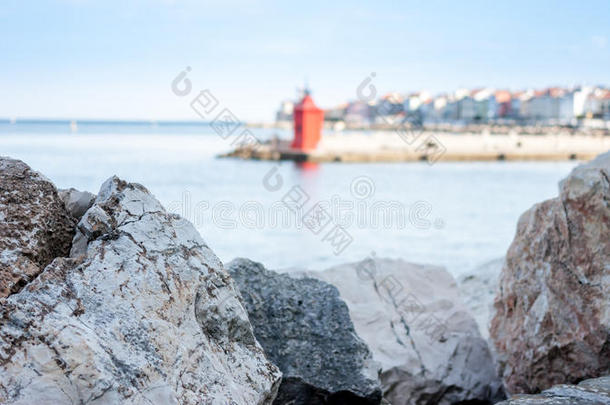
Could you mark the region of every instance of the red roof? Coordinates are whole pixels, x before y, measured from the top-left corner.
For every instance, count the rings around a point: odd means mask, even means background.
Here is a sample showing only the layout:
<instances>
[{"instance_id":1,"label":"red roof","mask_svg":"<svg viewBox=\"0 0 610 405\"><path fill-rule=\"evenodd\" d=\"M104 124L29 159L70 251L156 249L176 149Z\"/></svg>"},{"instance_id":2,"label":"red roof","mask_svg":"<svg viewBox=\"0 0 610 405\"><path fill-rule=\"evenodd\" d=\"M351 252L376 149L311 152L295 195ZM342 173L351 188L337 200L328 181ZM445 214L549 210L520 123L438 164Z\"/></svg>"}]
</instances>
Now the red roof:
<instances>
[{"instance_id":1,"label":"red roof","mask_svg":"<svg viewBox=\"0 0 610 405\"><path fill-rule=\"evenodd\" d=\"M565 94L565 90L561 88L557 87L554 87L549 89L549 93L551 97L561 97Z\"/></svg>"},{"instance_id":2,"label":"red roof","mask_svg":"<svg viewBox=\"0 0 610 405\"><path fill-rule=\"evenodd\" d=\"M605 100L610 99L610 91L604 91L600 93L602 94L596 95L594 95L593 98L600 100Z\"/></svg>"},{"instance_id":3,"label":"red roof","mask_svg":"<svg viewBox=\"0 0 610 405\"><path fill-rule=\"evenodd\" d=\"M511 101L511 93L508 91L504 90L500 90L495 92L495 97L497 102L499 103L503 103Z\"/></svg>"}]
</instances>

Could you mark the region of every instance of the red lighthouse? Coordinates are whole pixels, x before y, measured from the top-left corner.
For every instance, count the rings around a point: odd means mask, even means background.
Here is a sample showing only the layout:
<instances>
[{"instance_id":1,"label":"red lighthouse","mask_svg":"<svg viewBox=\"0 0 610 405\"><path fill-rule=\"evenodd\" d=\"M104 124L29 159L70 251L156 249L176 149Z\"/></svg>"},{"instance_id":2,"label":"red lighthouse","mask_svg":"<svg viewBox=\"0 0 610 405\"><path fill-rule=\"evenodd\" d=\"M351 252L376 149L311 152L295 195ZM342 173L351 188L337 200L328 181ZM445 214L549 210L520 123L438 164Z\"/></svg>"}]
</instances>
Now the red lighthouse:
<instances>
[{"instance_id":1,"label":"red lighthouse","mask_svg":"<svg viewBox=\"0 0 610 405\"><path fill-rule=\"evenodd\" d=\"M295 106L293 115L294 119L294 138L291 147L296 149L307 150L315 149L321 137L321 132L323 124L324 112L316 106L308 91L306 91L304 97L300 103Z\"/></svg>"}]
</instances>

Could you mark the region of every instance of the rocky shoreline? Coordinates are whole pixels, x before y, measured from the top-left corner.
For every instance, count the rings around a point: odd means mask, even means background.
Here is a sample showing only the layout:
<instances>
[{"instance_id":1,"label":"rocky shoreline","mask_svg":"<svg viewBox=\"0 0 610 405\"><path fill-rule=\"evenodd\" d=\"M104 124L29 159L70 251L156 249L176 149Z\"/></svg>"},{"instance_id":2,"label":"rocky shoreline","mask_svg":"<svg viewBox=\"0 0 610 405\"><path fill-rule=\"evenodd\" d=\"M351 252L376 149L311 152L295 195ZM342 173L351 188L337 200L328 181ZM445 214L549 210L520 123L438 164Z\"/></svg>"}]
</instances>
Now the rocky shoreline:
<instances>
[{"instance_id":1,"label":"rocky shoreline","mask_svg":"<svg viewBox=\"0 0 610 405\"><path fill-rule=\"evenodd\" d=\"M535 205L520 218L514 240L506 257L456 281L444 268L374 257L316 272L305 269L289 274L275 272L245 258L223 265L189 222L167 211L144 186L110 177L95 195L73 189L59 190L46 178L18 160L0 157L0 404L6 404L331 404L610 404L610 266L610 152L575 169L560 185L559 197Z\"/></svg>"}]
</instances>

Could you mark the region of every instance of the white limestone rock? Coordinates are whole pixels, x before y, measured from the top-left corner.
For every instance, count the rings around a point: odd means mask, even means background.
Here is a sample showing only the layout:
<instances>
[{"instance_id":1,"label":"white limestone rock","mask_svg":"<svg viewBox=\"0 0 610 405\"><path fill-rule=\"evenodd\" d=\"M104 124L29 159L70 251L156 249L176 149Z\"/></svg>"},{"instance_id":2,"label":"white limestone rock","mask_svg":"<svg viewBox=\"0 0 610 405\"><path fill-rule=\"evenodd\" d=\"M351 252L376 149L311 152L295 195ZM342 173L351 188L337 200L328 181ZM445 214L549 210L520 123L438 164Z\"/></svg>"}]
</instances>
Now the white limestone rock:
<instances>
[{"instance_id":1,"label":"white limestone rock","mask_svg":"<svg viewBox=\"0 0 610 405\"><path fill-rule=\"evenodd\" d=\"M233 282L214 253L209 249L191 224L165 211L156 199L141 185L126 183L113 176L104 183L92 207L88 209L78 225L82 251L70 258L56 258L40 275L21 290L1 302L0 313L0 404L244 404L272 404L282 375L267 359L255 339L246 312L239 302Z\"/></svg>"},{"instance_id":2,"label":"white limestone rock","mask_svg":"<svg viewBox=\"0 0 610 405\"><path fill-rule=\"evenodd\" d=\"M421 404L451 404L466 400L481 403L501 400L505 397L501 382L497 375L487 342L480 335L476 324L460 300L456 284L450 274L440 267L411 264L400 260L369 258L364 261L337 266L321 272L306 272L307 275L319 278L336 286L347 305L357 334L366 342L373 354L373 359L382 365L381 380L385 398L394 405Z\"/></svg>"}]
</instances>

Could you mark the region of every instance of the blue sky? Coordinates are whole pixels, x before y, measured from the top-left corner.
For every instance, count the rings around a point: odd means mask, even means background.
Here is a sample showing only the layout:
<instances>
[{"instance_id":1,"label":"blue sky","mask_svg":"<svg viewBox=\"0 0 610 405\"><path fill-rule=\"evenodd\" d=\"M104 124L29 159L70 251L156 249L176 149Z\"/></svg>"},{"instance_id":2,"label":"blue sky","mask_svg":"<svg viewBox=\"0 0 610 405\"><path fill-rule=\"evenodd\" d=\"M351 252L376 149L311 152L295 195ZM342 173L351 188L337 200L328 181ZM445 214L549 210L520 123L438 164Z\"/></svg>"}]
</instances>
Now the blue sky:
<instances>
[{"instance_id":1,"label":"blue sky","mask_svg":"<svg viewBox=\"0 0 610 405\"><path fill-rule=\"evenodd\" d=\"M369 73L376 72L374 83L380 92L426 90L437 92L464 87L490 86L515 89L533 86L588 84L610 84L610 5L607 0L589 1L392 1L362 2L356 1L258 2L246 0L205 1L135 0L42 0L38 1L4 0L0 14L0 117L163 119L197 119L186 101L170 92L170 82L186 66L193 68L189 76L196 90L208 88L241 119L271 121L280 101L293 95L307 77L317 103L326 108L356 96L356 88Z\"/></svg>"}]
</instances>

